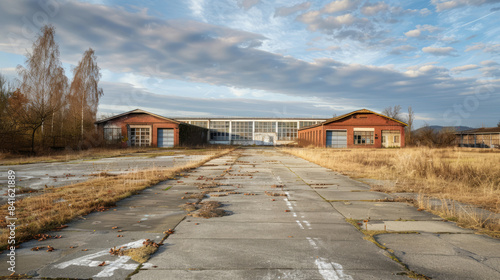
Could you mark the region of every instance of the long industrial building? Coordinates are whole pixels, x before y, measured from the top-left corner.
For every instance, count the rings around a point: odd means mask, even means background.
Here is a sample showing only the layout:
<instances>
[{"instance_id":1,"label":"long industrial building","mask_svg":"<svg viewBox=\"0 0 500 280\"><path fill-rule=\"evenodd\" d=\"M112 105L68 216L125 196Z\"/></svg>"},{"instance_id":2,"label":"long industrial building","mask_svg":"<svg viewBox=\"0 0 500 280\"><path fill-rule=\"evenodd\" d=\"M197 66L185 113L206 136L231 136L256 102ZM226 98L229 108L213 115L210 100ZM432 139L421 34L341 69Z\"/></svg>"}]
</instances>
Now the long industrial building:
<instances>
[{"instance_id":1,"label":"long industrial building","mask_svg":"<svg viewBox=\"0 0 500 280\"><path fill-rule=\"evenodd\" d=\"M193 125L209 129L210 133L209 138L209 143L214 144L254 145L279 145L288 144L296 141L298 136L298 129L326 121L323 119L297 118L215 118L211 119L207 118L178 118L179 121Z\"/></svg>"},{"instance_id":2,"label":"long industrial building","mask_svg":"<svg viewBox=\"0 0 500 280\"><path fill-rule=\"evenodd\" d=\"M104 141L108 143L119 143L124 147L141 146L164 147L187 146L202 145L206 143L217 144L244 145L281 145L295 143L302 145L312 145L320 147L343 148L355 148L366 147L370 148L393 147L405 147L405 128L406 124L398 120L364 109L329 119L307 118L169 118L145 111L137 109L95 122Z\"/></svg>"}]
</instances>

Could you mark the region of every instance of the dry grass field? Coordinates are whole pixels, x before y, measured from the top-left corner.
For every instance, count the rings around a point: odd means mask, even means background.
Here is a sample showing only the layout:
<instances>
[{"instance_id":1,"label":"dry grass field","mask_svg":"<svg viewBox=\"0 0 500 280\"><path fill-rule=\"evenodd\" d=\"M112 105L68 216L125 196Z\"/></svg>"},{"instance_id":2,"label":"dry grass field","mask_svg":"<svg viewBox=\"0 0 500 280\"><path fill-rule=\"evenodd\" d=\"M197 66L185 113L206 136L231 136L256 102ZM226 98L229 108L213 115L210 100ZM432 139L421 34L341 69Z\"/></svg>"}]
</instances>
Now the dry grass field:
<instances>
[{"instance_id":1,"label":"dry grass field","mask_svg":"<svg viewBox=\"0 0 500 280\"><path fill-rule=\"evenodd\" d=\"M59 227L77 217L88 214L93 211L102 211L114 205L118 201L157 183L174 177L178 174L197 167L214 158L227 154L235 149L222 149L207 152L210 156L202 160L189 163L183 166L165 169L156 168L118 175L103 173L95 179L58 188L46 188L42 194L26 198L16 201L16 215L17 219L16 238L17 243L27 240L32 239L34 235ZM0 223L2 230L0 236L0 250L6 247L9 233L6 224L5 216L7 216L8 204L0 207L1 214Z\"/></svg>"},{"instance_id":2,"label":"dry grass field","mask_svg":"<svg viewBox=\"0 0 500 280\"><path fill-rule=\"evenodd\" d=\"M319 148L305 148L283 149L284 151L354 178L369 178L381 180L390 180L396 184L382 184L372 187L376 190L388 192L410 192L422 194L417 202L420 207L430 208L423 195L435 197L443 200L450 199L484 208L500 214L500 151L487 149L443 148L433 148L419 147L417 148L391 149L359 149L343 150ZM481 219L473 214L467 217L452 217L460 222L473 227L485 227L484 222L488 217ZM444 207L437 212L448 217L456 214L454 210ZM498 220L487 226L493 230L500 230Z\"/></svg>"}]
</instances>

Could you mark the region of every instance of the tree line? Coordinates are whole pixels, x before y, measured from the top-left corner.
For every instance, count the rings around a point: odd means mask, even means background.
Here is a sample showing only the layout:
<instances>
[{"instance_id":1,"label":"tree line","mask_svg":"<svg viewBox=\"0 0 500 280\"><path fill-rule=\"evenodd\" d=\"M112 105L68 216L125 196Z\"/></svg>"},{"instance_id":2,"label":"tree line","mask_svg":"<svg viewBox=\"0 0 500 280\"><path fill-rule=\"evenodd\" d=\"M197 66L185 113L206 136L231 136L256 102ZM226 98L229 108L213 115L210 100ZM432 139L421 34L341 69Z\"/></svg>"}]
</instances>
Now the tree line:
<instances>
[{"instance_id":1,"label":"tree line","mask_svg":"<svg viewBox=\"0 0 500 280\"><path fill-rule=\"evenodd\" d=\"M91 145L98 139L94 126L99 100L103 94L103 90L99 86L101 75L94 50L90 48L84 52L81 59L73 70L73 78L70 82L66 75L60 59L59 47L55 40L55 28L51 26L44 26L41 30L41 34L33 43L32 50L27 53L25 64L17 67L19 78L14 81L10 81L0 74L0 149L19 152L40 153L51 149L78 148Z\"/></svg>"}]
</instances>

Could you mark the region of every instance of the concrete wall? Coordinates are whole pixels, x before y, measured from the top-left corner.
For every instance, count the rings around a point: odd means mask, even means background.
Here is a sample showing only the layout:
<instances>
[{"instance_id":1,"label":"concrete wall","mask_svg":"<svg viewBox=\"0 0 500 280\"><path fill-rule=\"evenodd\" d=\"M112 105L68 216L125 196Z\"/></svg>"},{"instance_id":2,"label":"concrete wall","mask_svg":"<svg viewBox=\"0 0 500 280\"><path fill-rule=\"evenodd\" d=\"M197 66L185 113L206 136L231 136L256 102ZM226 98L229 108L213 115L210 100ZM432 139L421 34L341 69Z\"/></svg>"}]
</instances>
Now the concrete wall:
<instances>
[{"instance_id":1,"label":"concrete wall","mask_svg":"<svg viewBox=\"0 0 500 280\"><path fill-rule=\"evenodd\" d=\"M357 113L331 123L316 127L305 129L299 131L299 143L303 145L312 145L320 147L326 147L326 131L338 129L341 130L347 130L347 148L382 148L382 130L392 130L400 132L401 143L401 147L405 147L405 126L400 123L378 115L369 113ZM374 145L354 145L354 128L374 128Z\"/></svg>"}]
</instances>

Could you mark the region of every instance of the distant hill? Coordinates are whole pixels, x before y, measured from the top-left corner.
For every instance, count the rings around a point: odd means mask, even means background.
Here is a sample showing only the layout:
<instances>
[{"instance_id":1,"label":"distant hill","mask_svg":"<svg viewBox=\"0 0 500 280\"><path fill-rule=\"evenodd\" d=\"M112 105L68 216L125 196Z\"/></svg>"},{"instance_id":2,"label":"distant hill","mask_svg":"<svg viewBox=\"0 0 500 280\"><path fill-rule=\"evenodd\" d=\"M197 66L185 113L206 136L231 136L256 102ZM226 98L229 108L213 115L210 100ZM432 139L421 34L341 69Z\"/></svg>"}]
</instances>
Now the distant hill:
<instances>
[{"instance_id":1,"label":"distant hill","mask_svg":"<svg viewBox=\"0 0 500 280\"><path fill-rule=\"evenodd\" d=\"M474 129L475 128L464 126L454 126L456 127L450 126L444 126L433 125L429 126L426 126L431 129L435 132L439 132L443 130L452 129L453 129L457 132L462 131ZM414 130L414 132L418 132L426 128L427 127L421 127L421 128Z\"/></svg>"}]
</instances>

